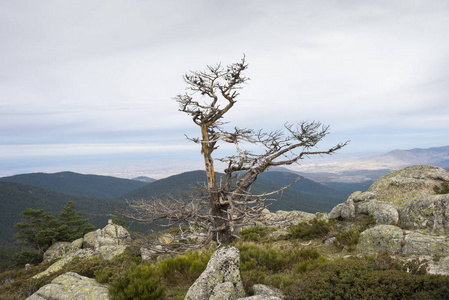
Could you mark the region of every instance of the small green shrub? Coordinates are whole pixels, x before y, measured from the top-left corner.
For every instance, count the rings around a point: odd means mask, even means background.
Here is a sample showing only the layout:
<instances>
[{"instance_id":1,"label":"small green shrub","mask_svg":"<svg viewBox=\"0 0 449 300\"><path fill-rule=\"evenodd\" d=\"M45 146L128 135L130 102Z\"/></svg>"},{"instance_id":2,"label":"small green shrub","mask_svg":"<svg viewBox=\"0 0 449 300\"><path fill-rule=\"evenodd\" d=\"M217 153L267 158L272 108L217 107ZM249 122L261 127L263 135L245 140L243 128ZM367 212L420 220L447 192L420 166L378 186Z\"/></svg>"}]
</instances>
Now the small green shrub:
<instances>
[{"instance_id":1,"label":"small green shrub","mask_svg":"<svg viewBox=\"0 0 449 300\"><path fill-rule=\"evenodd\" d=\"M265 227L257 226L249 228L248 228L241 231L239 235L243 241L260 241L267 237L267 236L269 232L269 228Z\"/></svg>"},{"instance_id":2,"label":"small green shrub","mask_svg":"<svg viewBox=\"0 0 449 300\"><path fill-rule=\"evenodd\" d=\"M386 254L382 254L381 257L364 259L339 259L322 263L315 268L306 270L302 267L297 266L298 273L293 284L285 287L286 299L448 299L449 281L449 276L434 275L414 274L404 271L403 267Z\"/></svg>"},{"instance_id":3,"label":"small green shrub","mask_svg":"<svg viewBox=\"0 0 449 300\"><path fill-rule=\"evenodd\" d=\"M32 267L31 270L23 270L25 269L7 271L0 274L0 300L15 300L24 299L28 297L35 292L44 285L50 283L51 280L59 274L55 274L54 276L48 276L37 279L33 279L32 276L43 271L50 266L50 263L42 263L41 265Z\"/></svg>"},{"instance_id":4,"label":"small green shrub","mask_svg":"<svg viewBox=\"0 0 449 300\"><path fill-rule=\"evenodd\" d=\"M368 215L362 215L361 218L354 222L348 223L351 225L349 229L347 227L349 226L344 226L345 223L340 223L340 227L344 227L337 230L339 232L335 236L336 240L337 240L335 244L340 250L345 249L350 252L355 250L360 237L360 233L371 227L376 224L376 219L370 214Z\"/></svg>"},{"instance_id":5,"label":"small green shrub","mask_svg":"<svg viewBox=\"0 0 449 300\"><path fill-rule=\"evenodd\" d=\"M191 251L183 255L178 255L178 256L166 259L157 263L157 266L161 273L164 279L168 284L175 283L181 284L184 283L193 283L197 278L205 269L212 253L211 251Z\"/></svg>"},{"instance_id":6,"label":"small green shrub","mask_svg":"<svg viewBox=\"0 0 449 300\"><path fill-rule=\"evenodd\" d=\"M445 182L441 184L441 186L436 185L434 188L434 192L437 194L449 194L449 183Z\"/></svg>"},{"instance_id":7,"label":"small green shrub","mask_svg":"<svg viewBox=\"0 0 449 300\"><path fill-rule=\"evenodd\" d=\"M109 288L109 294L112 300L147 300L160 299L164 293L165 287L161 285L159 275L154 266L148 263L144 263L139 265L133 264L131 266L124 274L112 282Z\"/></svg>"},{"instance_id":8,"label":"small green shrub","mask_svg":"<svg viewBox=\"0 0 449 300\"><path fill-rule=\"evenodd\" d=\"M360 235L360 231L357 228L346 230L340 232L335 236L337 241L336 246L341 249L345 248L345 246L348 251L354 251L358 242Z\"/></svg>"},{"instance_id":9,"label":"small green shrub","mask_svg":"<svg viewBox=\"0 0 449 300\"><path fill-rule=\"evenodd\" d=\"M67 271L71 271L76 273L82 276L93 278L95 277L95 272L107 268L110 263L98 256L94 256L85 260L81 260L76 258L69 263L65 268Z\"/></svg>"},{"instance_id":10,"label":"small green shrub","mask_svg":"<svg viewBox=\"0 0 449 300\"><path fill-rule=\"evenodd\" d=\"M294 226L290 227L289 232L289 237L296 239L313 239L317 238L324 237L332 230L336 223L333 221L326 220L314 218L306 222L302 222Z\"/></svg>"},{"instance_id":11,"label":"small green shrub","mask_svg":"<svg viewBox=\"0 0 449 300\"><path fill-rule=\"evenodd\" d=\"M245 288L248 290L253 285L257 283L266 284L281 288L294 282L292 270L302 265L306 268L309 266L314 269L317 261L325 260L315 248L285 248L281 250L259 246L254 244L246 243L239 243L235 246L240 250L241 260L240 269Z\"/></svg>"},{"instance_id":12,"label":"small green shrub","mask_svg":"<svg viewBox=\"0 0 449 300\"><path fill-rule=\"evenodd\" d=\"M41 254L33 250L26 250L24 251L19 252L12 254L12 258L14 261L16 267L20 267L21 268L28 264L36 265L43 261L43 254Z\"/></svg>"}]
</instances>

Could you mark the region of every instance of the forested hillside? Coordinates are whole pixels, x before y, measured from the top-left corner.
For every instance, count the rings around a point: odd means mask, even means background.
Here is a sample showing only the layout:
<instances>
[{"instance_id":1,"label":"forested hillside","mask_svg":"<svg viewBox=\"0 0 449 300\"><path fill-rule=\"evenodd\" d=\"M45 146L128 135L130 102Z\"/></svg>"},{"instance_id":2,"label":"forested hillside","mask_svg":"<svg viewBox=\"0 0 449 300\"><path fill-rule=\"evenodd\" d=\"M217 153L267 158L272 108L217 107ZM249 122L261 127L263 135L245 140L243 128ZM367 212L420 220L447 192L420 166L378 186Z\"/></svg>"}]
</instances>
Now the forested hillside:
<instances>
[{"instance_id":1,"label":"forested hillside","mask_svg":"<svg viewBox=\"0 0 449 300\"><path fill-rule=\"evenodd\" d=\"M298 210L315 213L316 212L328 212L337 204L345 201L349 193L345 191L334 190L303 177L288 189L277 195L269 197L278 200L273 202L269 209L273 211L280 210ZM187 172L156 181L121 196L120 199L138 199L156 197L163 197L169 194L176 196L186 192L193 186L199 184L205 185L206 179L206 175L204 171ZM252 192L256 194L260 194L273 191L292 183L298 177L295 173L273 171L262 173L252 187ZM218 176L223 176L223 174L218 174Z\"/></svg>"},{"instance_id":2,"label":"forested hillside","mask_svg":"<svg viewBox=\"0 0 449 300\"><path fill-rule=\"evenodd\" d=\"M0 182L0 240L2 244L7 244L12 242L13 232L14 232L13 225L20 220L20 213L28 208L39 209L43 209L46 211L50 211L55 215L59 214L68 201L74 201L76 210L82 210L91 223L97 227L104 226L107 222L108 216L111 212L109 205L112 201L103 198L74 195L59 193L44 189L34 186L17 183L7 182Z\"/></svg>"},{"instance_id":3,"label":"forested hillside","mask_svg":"<svg viewBox=\"0 0 449 300\"><path fill-rule=\"evenodd\" d=\"M9 182L13 182L31 185L58 192L96 197L109 198L116 198L123 194L138 188L147 184L148 183L142 181L125 179L108 176L78 174L73 172L60 172L55 174L39 173L24 174L0 178L0 181Z\"/></svg>"},{"instance_id":4,"label":"forested hillside","mask_svg":"<svg viewBox=\"0 0 449 300\"><path fill-rule=\"evenodd\" d=\"M0 178L0 234L1 244L11 244L13 235L13 225L20 220L20 213L27 208L50 210L56 216L69 201L73 201L77 210L83 210L90 223L98 227L103 226L114 213L111 206L116 205L123 206L126 200L159 197L163 198L168 195L179 196L189 191L196 184L205 184L206 176L204 171L192 171L176 175L149 183L106 176L84 175L71 172L64 172L52 174L39 173L25 174ZM337 204L345 201L348 195L359 186L351 187L344 191L331 188L308 179L301 177L296 183L281 193L270 198L275 199L268 208L272 211L283 210L299 210L312 213L319 212L328 212ZM252 187L252 193L260 194L276 190L293 182L298 175L284 171L272 171L261 174ZM128 222L134 232L157 227ZM100 197L94 195L104 195Z\"/></svg>"}]
</instances>

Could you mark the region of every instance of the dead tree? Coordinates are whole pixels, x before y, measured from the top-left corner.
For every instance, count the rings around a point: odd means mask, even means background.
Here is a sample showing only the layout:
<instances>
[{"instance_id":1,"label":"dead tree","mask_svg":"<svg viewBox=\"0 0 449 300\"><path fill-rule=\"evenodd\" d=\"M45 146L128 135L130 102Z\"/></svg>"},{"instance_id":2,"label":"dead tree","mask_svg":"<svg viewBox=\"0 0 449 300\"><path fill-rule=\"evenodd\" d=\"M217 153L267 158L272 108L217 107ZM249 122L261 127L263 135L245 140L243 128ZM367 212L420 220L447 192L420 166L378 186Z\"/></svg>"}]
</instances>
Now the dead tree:
<instances>
[{"instance_id":1,"label":"dead tree","mask_svg":"<svg viewBox=\"0 0 449 300\"><path fill-rule=\"evenodd\" d=\"M244 56L241 61L224 67L220 64L207 67L205 71L195 71L185 75L184 80L188 87L188 92L173 98L179 103L181 111L190 115L194 123L200 127L201 137L188 139L200 145L204 161L207 178L207 186L187 199L154 199L150 201L130 201L132 210L125 215L140 221L152 221L162 219L175 223L188 225L192 228L201 228L205 235L202 244L214 240L219 243L230 243L237 235L240 227L259 217L266 206L266 201L270 195L282 191L285 187L271 193L258 195L252 194L250 188L259 175L271 167L291 165L311 155L331 154L347 144L340 143L329 149L317 151L316 146L329 132L329 126L323 126L318 122L302 122L296 125L284 124L284 130L267 132L236 128L226 131L222 117L234 106L240 90L249 79L242 74L248 67ZM226 165L223 176L217 180L212 153L218 148L220 142L235 144L236 154L218 159ZM192 244L182 243L186 248L193 247Z\"/></svg>"}]
</instances>

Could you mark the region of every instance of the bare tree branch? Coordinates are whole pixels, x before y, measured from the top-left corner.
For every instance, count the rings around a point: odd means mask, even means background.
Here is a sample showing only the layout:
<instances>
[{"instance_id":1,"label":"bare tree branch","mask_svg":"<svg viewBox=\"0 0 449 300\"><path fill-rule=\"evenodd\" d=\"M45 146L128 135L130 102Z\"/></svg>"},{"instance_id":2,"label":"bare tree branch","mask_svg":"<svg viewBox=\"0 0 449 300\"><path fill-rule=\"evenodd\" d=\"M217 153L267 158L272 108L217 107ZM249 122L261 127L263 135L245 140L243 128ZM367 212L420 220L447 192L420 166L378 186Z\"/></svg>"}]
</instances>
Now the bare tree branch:
<instances>
[{"instance_id":1,"label":"bare tree branch","mask_svg":"<svg viewBox=\"0 0 449 300\"><path fill-rule=\"evenodd\" d=\"M347 142L340 143L328 149L320 150L316 148L318 143L329 134L329 126L324 126L319 122L302 122L296 124L284 123L284 129L271 132L256 131L249 129L236 127L230 131L225 130L221 119L235 104L240 91L249 79L242 74L248 67L245 55L240 62L223 67L221 63L214 66L207 66L205 71L191 71L183 77L187 87L187 92L174 98L179 103L179 110L189 115L195 124L200 127L201 136L197 138L187 138L201 146L207 177L207 186L202 185L186 198L172 197L164 199L136 200L128 202L128 210L119 213L137 221L152 222L158 220L166 220L168 226L178 225L180 229L176 242L165 245L151 246L152 251L172 251L193 248L213 240L219 243L228 243L237 237L240 228L259 218L266 207L270 196L282 192L296 182L297 179L289 185L274 191L261 194L252 194L251 187L260 174L272 167L291 165L311 155L329 155L347 145ZM218 159L226 164L225 174L217 183L212 154L221 142L234 144L236 154ZM205 234L204 238L194 244L185 237L193 232ZM187 225L187 230L181 229Z\"/></svg>"}]
</instances>

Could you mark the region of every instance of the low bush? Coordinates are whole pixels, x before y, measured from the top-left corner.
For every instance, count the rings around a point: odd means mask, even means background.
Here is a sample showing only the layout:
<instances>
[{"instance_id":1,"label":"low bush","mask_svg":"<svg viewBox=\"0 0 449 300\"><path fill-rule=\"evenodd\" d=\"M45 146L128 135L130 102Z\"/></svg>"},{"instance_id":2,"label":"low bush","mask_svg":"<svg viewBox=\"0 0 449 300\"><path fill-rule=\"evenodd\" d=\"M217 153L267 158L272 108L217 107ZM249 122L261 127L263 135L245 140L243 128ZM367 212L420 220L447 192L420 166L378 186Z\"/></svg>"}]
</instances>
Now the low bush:
<instances>
[{"instance_id":1,"label":"low bush","mask_svg":"<svg viewBox=\"0 0 449 300\"><path fill-rule=\"evenodd\" d=\"M165 287L161 285L161 281L158 272L152 264L148 263L143 263L139 265L132 264L130 268L121 276L114 280L109 287L109 295L112 300L146 300L161 299L165 289Z\"/></svg>"},{"instance_id":2,"label":"low bush","mask_svg":"<svg viewBox=\"0 0 449 300\"><path fill-rule=\"evenodd\" d=\"M239 235L242 240L247 241L256 241L254 242L260 241L265 239L270 231L268 227L255 226L255 227L248 228L241 231Z\"/></svg>"},{"instance_id":3,"label":"low bush","mask_svg":"<svg viewBox=\"0 0 449 300\"><path fill-rule=\"evenodd\" d=\"M6 271L0 274L0 300L15 300L24 299L28 297L35 292L44 285L49 283L54 277L43 277L39 279L33 279L32 276L43 271L51 265L48 263L44 263L38 266L34 266L28 270L23 269Z\"/></svg>"},{"instance_id":4,"label":"low bush","mask_svg":"<svg viewBox=\"0 0 449 300\"><path fill-rule=\"evenodd\" d=\"M290 248L281 250L267 247L262 247L254 244L244 243L239 243L235 246L240 250L241 256L241 265L240 269L245 288L250 291L250 287L257 283L268 284L280 288L282 288L296 281L292 276L293 270L302 264L310 264L311 267L315 261L324 260L316 249L312 248Z\"/></svg>"},{"instance_id":5,"label":"low bush","mask_svg":"<svg viewBox=\"0 0 449 300\"><path fill-rule=\"evenodd\" d=\"M335 235L336 241L335 245L341 250L345 249L350 252L355 250L359 240L360 233L364 231L370 227L376 224L375 218L370 214L368 215L364 215L358 220L354 222L349 222L352 226L348 227L345 223L339 224L343 228L337 229L338 233Z\"/></svg>"},{"instance_id":6,"label":"low bush","mask_svg":"<svg viewBox=\"0 0 449 300\"><path fill-rule=\"evenodd\" d=\"M212 251L191 251L183 255L179 255L175 257L169 258L159 262L156 265L160 271L163 277L164 281L170 284L176 283L181 284L187 283L189 284L194 282L205 269L210 258L212 254Z\"/></svg>"},{"instance_id":7,"label":"low bush","mask_svg":"<svg viewBox=\"0 0 449 300\"><path fill-rule=\"evenodd\" d=\"M290 227L289 232L289 237L297 239L308 239L306 240L324 237L333 229L335 225L334 221L327 220L314 218L306 222L301 222L294 226Z\"/></svg>"},{"instance_id":8,"label":"low bush","mask_svg":"<svg viewBox=\"0 0 449 300\"><path fill-rule=\"evenodd\" d=\"M355 250L361 233L359 229L355 228L341 231L335 236L336 240L336 244L335 245L341 250L345 248L350 252Z\"/></svg>"},{"instance_id":9,"label":"low bush","mask_svg":"<svg viewBox=\"0 0 449 300\"><path fill-rule=\"evenodd\" d=\"M434 192L437 194L449 194L449 183L445 182L441 184L441 186L436 185L434 188Z\"/></svg>"},{"instance_id":10,"label":"low bush","mask_svg":"<svg viewBox=\"0 0 449 300\"><path fill-rule=\"evenodd\" d=\"M40 263L43 259L43 254L41 254L33 250L24 250L26 251L22 251L12 254L12 259L14 260L15 266L16 267L23 268L26 264L30 264L35 265Z\"/></svg>"},{"instance_id":11,"label":"low bush","mask_svg":"<svg viewBox=\"0 0 449 300\"><path fill-rule=\"evenodd\" d=\"M448 299L449 291L449 276L411 274L399 268L391 268L379 269L373 260L353 259L338 259L334 261L329 261L306 273L299 274L296 278L296 282L285 289L286 294L288 299Z\"/></svg>"}]
</instances>

